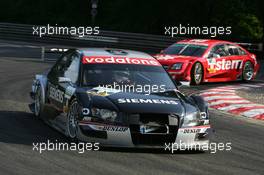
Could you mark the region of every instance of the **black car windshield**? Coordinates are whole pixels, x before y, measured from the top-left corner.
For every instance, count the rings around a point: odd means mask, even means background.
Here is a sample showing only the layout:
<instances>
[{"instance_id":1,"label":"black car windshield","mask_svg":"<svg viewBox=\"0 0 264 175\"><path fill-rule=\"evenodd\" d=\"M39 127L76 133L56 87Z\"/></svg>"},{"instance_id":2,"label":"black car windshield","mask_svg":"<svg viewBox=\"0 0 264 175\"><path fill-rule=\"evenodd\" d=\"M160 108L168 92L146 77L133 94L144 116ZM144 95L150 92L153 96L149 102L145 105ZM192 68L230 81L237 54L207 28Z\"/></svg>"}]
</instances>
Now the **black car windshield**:
<instances>
[{"instance_id":1,"label":"black car windshield","mask_svg":"<svg viewBox=\"0 0 264 175\"><path fill-rule=\"evenodd\" d=\"M203 55L208 46L203 45L187 44L174 44L172 45L163 51L164 54L175 55L192 56L194 56L199 57Z\"/></svg>"},{"instance_id":2,"label":"black car windshield","mask_svg":"<svg viewBox=\"0 0 264 175\"><path fill-rule=\"evenodd\" d=\"M148 66L144 65L124 64L84 64L83 67L82 86L87 87L103 87L115 89L123 91L124 90L130 90L137 93L146 93L145 90L149 93L156 93L174 89L176 89L175 85L166 72L161 66Z\"/></svg>"}]
</instances>

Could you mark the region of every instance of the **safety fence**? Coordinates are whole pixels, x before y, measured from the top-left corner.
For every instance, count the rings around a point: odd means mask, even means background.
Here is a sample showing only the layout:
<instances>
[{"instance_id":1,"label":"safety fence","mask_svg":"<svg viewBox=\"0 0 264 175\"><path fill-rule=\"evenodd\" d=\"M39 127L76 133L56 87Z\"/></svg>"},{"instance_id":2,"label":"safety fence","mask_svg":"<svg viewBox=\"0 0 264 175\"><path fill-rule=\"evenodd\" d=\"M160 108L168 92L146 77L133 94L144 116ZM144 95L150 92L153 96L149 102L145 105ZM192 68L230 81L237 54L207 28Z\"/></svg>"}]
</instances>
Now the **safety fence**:
<instances>
[{"instance_id":1,"label":"safety fence","mask_svg":"<svg viewBox=\"0 0 264 175\"><path fill-rule=\"evenodd\" d=\"M85 35L84 37L80 37L76 35L45 35L41 37L33 34L34 30L33 29L34 25L19 24L9 23L0 23L0 39L11 41L18 41L27 42L32 44L36 44L41 47L41 52L45 55L45 52L50 52L59 53L63 50L59 48L84 47L103 47L116 48L137 50L146 52L151 53L157 53L161 50L176 42L176 41L184 39L183 37L172 38L167 36L133 33L110 31L100 30L99 35ZM263 45L254 43L238 43L250 51L258 53L263 51ZM49 50L52 45L57 47L58 49ZM42 58L46 58L43 54Z\"/></svg>"}]
</instances>

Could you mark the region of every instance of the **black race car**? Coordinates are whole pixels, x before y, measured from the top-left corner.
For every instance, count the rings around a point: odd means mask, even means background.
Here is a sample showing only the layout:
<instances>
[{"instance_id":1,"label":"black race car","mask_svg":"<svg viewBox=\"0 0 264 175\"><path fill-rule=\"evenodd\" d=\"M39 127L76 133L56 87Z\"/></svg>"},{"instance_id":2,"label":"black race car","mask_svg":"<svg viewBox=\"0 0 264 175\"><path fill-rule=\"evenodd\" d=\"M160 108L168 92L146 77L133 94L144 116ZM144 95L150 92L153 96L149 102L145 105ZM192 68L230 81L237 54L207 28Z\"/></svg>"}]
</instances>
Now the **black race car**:
<instances>
[{"instance_id":1,"label":"black race car","mask_svg":"<svg viewBox=\"0 0 264 175\"><path fill-rule=\"evenodd\" d=\"M179 92L176 84L165 71L158 61L151 56L141 52L126 50L95 48L88 48L86 49L76 49L67 51L55 64L49 71L41 75L37 75L33 82L31 96L34 101L30 106L35 115L41 118L50 125L63 133L72 139L77 139L82 141L95 142L108 146L127 147L164 147L164 145L170 143L179 144L184 143L193 146L205 146L209 144L210 126L209 121L208 106L201 97L193 95L188 97Z\"/></svg>"}]
</instances>

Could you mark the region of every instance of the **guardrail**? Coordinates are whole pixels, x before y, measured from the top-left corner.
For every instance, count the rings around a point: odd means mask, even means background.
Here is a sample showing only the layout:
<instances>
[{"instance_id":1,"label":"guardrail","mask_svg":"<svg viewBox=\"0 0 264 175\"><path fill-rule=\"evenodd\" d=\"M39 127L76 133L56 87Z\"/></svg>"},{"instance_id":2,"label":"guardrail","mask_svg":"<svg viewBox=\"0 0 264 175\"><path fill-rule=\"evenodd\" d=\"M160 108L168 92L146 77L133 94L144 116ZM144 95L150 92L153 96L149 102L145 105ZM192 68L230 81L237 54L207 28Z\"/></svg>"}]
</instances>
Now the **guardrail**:
<instances>
[{"instance_id":1,"label":"guardrail","mask_svg":"<svg viewBox=\"0 0 264 175\"><path fill-rule=\"evenodd\" d=\"M77 36L56 35L44 36L40 37L32 34L34 29L32 29L33 25L16 24L8 23L0 23L0 39L13 40L18 41L22 41L34 43L50 44L63 45L77 47L115 47L127 49L132 49L144 51L149 52L158 52L162 49L175 42L184 38L171 38L166 36L162 36L146 34L131 33L121 32L108 31L100 30L100 35L86 35L85 37L81 38Z\"/></svg>"},{"instance_id":2,"label":"guardrail","mask_svg":"<svg viewBox=\"0 0 264 175\"><path fill-rule=\"evenodd\" d=\"M108 47L128 49L138 50L150 53L156 53L172 44L179 40L185 39L183 37L173 38L166 36L145 34L133 33L122 32L108 31L100 30L100 35L86 35L85 37L81 38L77 36L61 35L47 35L40 37L36 35L33 35L33 25L18 24L8 23L0 23L0 39L15 41L21 41L25 42L36 43L41 46L42 46L43 58L45 58L44 54L46 50L44 46L53 45L61 45L69 47ZM263 44L243 43L238 43L251 51L256 52L263 51Z\"/></svg>"}]
</instances>

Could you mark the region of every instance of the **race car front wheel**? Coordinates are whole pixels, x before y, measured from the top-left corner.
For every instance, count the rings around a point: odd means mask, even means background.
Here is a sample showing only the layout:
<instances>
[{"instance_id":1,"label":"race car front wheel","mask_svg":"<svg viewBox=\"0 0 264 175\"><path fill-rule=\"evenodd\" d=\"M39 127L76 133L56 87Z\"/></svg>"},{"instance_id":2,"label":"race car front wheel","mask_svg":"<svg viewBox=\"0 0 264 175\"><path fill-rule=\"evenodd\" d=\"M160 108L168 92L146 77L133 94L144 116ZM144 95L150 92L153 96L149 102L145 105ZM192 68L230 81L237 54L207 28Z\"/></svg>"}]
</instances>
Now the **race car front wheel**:
<instances>
[{"instance_id":1,"label":"race car front wheel","mask_svg":"<svg viewBox=\"0 0 264 175\"><path fill-rule=\"evenodd\" d=\"M42 112L43 106L42 101L42 97L41 88L38 84L36 91L34 101L34 112L35 116L40 117L40 116Z\"/></svg>"},{"instance_id":2,"label":"race car front wheel","mask_svg":"<svg viewBox=\"0 0 264 175\"><path fill-rule=\"evenodd\" d=\"M198 85L202 83L203 79L203 68L201 63L197 62L193 65L191 72L191 85Z\"/></svg>"},{"instance_id":3,"label":"race car front wheel","mask_svg":"<svg viewBox=\"0 0 264 175\"><path fill-rule=\"evenodd\" d=\"M79 106L76 100L73 100L70 105L69 112L68 110L67 117L67 129L66 127L67 131L67 135L72 139L75 139L77 135L78 124L77 120L78 114L78 108Z\"/></svg>"},{"instance_id":4,"label":"race car front wheel","mask_svg":"<svg viewBox=\"0 0 264 175\"><path fill-rule=\"evenodd\" d=\"M253 79L254 71L254 69L252 63L249 61L245 62L245 63L242 74L242 79L245 81L249 81Z\"/></svg>"}]
</instances>

